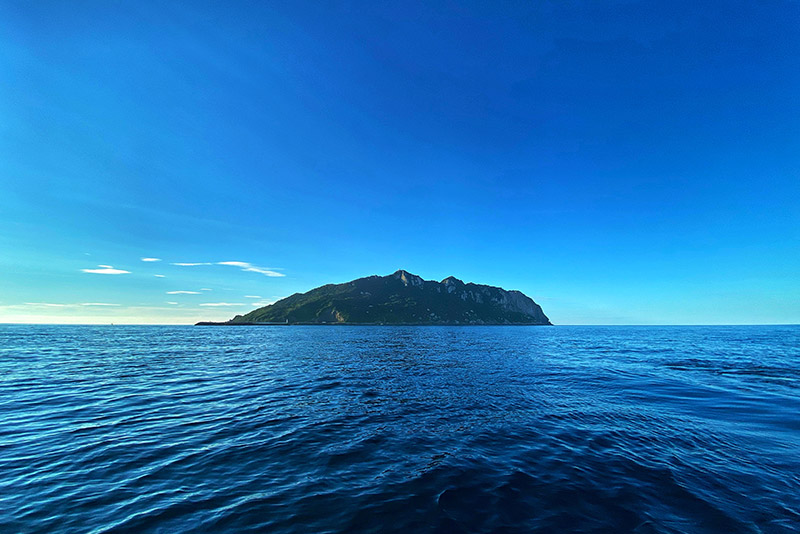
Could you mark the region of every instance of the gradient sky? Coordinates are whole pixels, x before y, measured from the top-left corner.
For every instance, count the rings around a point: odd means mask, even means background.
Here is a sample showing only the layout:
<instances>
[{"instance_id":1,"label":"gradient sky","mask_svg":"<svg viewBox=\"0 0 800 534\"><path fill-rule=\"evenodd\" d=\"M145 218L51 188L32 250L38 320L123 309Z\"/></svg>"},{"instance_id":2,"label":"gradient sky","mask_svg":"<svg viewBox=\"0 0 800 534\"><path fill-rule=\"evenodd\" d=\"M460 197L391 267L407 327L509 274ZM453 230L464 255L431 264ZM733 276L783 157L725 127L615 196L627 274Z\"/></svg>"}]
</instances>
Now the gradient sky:
<instances>
[{"instance_id":1,"label":"gradient sky","mask_svg":"<svg viewBox=\"0 0 800 534\"><path fill-rule=\"evenodd\" d=\"M800 323L800 2L215 2L5 1L0 11L0 322L186 322L226 319L270 301L323 284L404 269L432 280L449 276L523 291L535 299L556 324L727 323Z\"/></svg>"}]
</instances>

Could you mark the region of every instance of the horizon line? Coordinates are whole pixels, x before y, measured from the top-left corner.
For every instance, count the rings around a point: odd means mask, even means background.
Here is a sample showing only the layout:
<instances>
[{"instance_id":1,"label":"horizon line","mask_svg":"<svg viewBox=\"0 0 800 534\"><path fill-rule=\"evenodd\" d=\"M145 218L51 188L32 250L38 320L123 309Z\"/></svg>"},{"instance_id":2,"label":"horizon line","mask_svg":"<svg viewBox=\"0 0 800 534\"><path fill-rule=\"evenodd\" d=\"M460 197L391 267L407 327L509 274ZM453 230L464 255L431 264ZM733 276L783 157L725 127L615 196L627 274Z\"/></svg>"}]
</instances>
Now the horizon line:
<instances>
[{"instance_id":1,"label":"horizon line","mask_svg":"<svg viewBox=\"0 0 800 534\"><path fill-rule=\"evenodd\" d=\"M550 326L627 327L696 327L725 326L800 326L800 322L796 323L695 323L691 324L681 323L646 323L637 324L589 323L540 325L520 324L496 325L464 324L460 325L412 324L370 324L338 323L291 325L293 326L424 326L446 327L453 326L472 326L476 327L487 326ZM42 326L46 325L53 326L195 326L195 323L152 323L118 322L76 323L42 322L0 322L0 326L16 325L21 326ZM252 326L271 326L267 324L263 325L249 325Z\"/></svg>"}]
</instances>

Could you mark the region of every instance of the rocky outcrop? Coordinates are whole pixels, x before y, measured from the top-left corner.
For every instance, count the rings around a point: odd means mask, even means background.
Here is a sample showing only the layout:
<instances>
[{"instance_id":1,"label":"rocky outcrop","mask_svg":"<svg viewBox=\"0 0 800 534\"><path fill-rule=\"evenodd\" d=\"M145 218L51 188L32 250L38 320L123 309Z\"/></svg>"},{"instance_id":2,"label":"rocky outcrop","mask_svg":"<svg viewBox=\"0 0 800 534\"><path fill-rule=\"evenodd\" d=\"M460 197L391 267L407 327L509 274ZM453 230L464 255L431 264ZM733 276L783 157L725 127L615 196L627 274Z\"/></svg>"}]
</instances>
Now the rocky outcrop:
<instances>
[{"instance_id":1,"label":"rocky outcrop","mask_svg":"<svg viewBox=\"0 0 800 534\"><path fill-rule=\"evenodd\" d=\"M341 284L329 284L302 294L296 294L222 324L384 324L453 325L547 325L551 324L539 305L519 291L508 291L498 287L463 282L452 276L439 282L426 280L403 269L387 276L372 276Z\"/></svg>"}]
</instances>

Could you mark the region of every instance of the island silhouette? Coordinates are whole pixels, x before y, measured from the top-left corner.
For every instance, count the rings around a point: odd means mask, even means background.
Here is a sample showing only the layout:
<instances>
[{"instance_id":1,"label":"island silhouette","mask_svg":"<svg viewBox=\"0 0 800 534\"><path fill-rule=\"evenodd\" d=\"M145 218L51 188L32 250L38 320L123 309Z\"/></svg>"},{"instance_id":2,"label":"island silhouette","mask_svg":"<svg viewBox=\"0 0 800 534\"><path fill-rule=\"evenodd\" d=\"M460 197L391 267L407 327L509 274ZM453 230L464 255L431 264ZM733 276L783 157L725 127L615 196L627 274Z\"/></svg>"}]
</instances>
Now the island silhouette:
<instances>
[{"instance_id":1,"label":"island silhouette","mask_svg":"<svg viewBox=\"0 0 800 534\"><path fill-rule=\"evenodd\" d=\"M327 284L303 293L298 293L225 322L200 322L196 325L356 324L374 325L551 325L550 321L540 306L522 292L491 286L464 282L452 276L440 281L425 280L402 269L383 277L375 275L339 284Z\"/></svg>"}]
</instances>

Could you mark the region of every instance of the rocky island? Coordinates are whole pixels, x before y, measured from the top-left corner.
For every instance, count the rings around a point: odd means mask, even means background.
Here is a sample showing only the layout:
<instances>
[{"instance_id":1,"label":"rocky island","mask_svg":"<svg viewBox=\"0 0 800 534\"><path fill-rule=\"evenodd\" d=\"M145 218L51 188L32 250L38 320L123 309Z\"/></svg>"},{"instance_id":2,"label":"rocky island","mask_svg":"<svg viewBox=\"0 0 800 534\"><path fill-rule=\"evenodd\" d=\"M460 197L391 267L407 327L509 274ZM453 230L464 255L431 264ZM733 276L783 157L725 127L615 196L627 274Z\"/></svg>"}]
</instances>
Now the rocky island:
<instances>
[{"instance_id":1,"label":"rocky island","mask_svg":"<svg viewBox=\"0 0 800 534\"><path fill-rule=\"evenodd\" d=\"M490 286L464 282L451 276L439 282L425 280L402 269L388 276L371 276L340 284L328 284L304 293L298 293L225 322L201 322L196 325L328 324L459 325L547 325L551 324L539 305L521 292Z\"/></svg>"}]
</instances>

